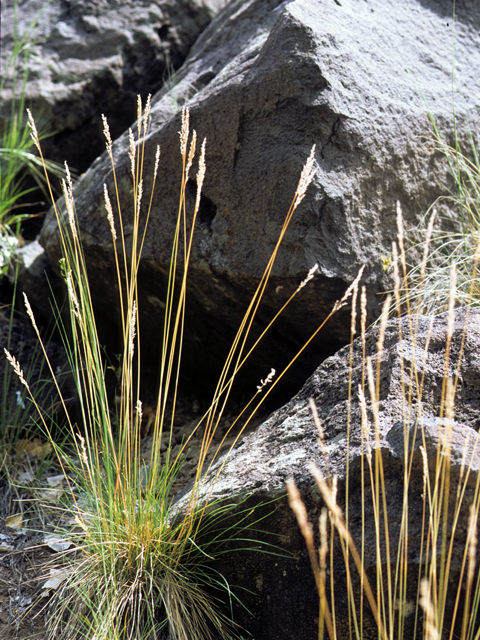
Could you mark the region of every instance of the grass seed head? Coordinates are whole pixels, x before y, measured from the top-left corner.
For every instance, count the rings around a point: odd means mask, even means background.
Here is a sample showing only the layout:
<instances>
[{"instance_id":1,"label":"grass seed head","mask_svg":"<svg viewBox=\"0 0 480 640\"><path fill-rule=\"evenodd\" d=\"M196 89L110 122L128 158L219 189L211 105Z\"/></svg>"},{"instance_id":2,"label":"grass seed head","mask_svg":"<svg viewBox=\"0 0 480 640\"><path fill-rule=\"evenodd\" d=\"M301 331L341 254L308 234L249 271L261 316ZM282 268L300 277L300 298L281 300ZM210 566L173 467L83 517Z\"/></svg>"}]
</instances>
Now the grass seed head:
<instances>
[{"instance_id":1,"label":"grass seed head","mask_svg":"<svg viewBox=\"0 0 480 640\"><path fill-rule=\"evenodd\" d=\"M138 215L140 214L142 197L143 197L143 180L140 180L137 191L137 201L136 203Z\"/></svg>"},{"instance_id":2,"label":"grass seed head","mask_svg":"<svg viewBox=\"0 0 480 640\"><path fill-rule=\"evenodd\" d=\"M74 204L73 191L71 179L67 180L69 181L62 180L62 190L64 195L68 218L69 224L74 240L78 241L77 227L76 224ZM66 178L69 179L69 173ZM65 165L67 169L67 165L65 164Z\"/></svg>"},{"instance_id":3,"label":"grass seed head","mask_svg":"<svg viewBox=\"0 0 480 640\"><path fill-rule=\"evenodd\" d=\"M157 176L158 172L160 156L160 146L158 145L157 144L155 158L154 174L153 179L155 180Z\"/></svg>"},{"instance_id":4,"label":"grass seed head","mask_svg":"<svg viewBox=\"0 0 480 640\"><path fill-rule=\"evenodd\" d=\"M143 110L141 96L137 94L137 113L138 129L139 137L141 137L142 119L143 114Z\"/></svg>"},{"instance_id":5,"label":"grass seed head","mask_svg":"<svg viewBox=\"0 0 480 640\"><path fill-rule=\"evenodd\" d=\"M303 199L305 195L307 189L313 178L315 174L315 170L313 167L315 159L315 155L316 145L313 145L309 156L303 168L297 188L294 200L294 208L297 208Z\"/></svg>"},{"instance_id":6,"label":"grass seed head","mask_svg":"<svg viewBox=\"0 0 480 640\"><path fill-rule=\"evenodd\" d=\"M30 135L36 148L40 153L40 146L38 133L35 122L31 113L30 109L27 109L28 119L28 125L31 131Z\"/></svg>"},{"instance_id":7,"label":"grass seed head","mask_svg":"<svg viewBox=\"0 0 480 640\"><path fill-rule=\"evenodd\" d=\"M106 140L106 148L109 156L112 161L113 161L112 141L109 128L108 122L104 114L102 114L103 130L104 135Z\"/></svg>"},{"instance_id":8,"label":"grass seed head","mask_svg":"<svg viewBox=\"0 0 480 640\"><path fill-rule=\"evenodd\" d=\"M205 137L202 143L198 169L197 174L197 189L195 206L194 215L196 215L199 209L200 203L201 194L206 171L205 155L206 145L206 139Z\"/></svg>"},{"instance_id":9,"label":"grass seed head","mask_svg":"<svg viewBox=\"0 0 480 640\"><path fill-rule=\"evenodd\" d=\"M435 612L431 598L429 582L425 577L421 582L420 587L420 603L425 615L424 623L425 633L425 640L440 640L440 635L437 629L435 619Z\"/></svg>"},{"instance_id":10,"label":"grass seed head","mask_svg":"<svg viewBox=\"0 0 480 640\"><path fill-rule=\"evenodd\" d=\"M473 583L476 563L476 555L478 542L477 531L478 511L472 503L470 507L467 541L468 547L468 564L467 583Z\"/></svg>"},{"instance_id":11,"label":"grass seed head","mask_svg":"<svg viewBox=\"0 0 480 640\"><path fill-rule=\"evenodd\" d=\"M73 284L72 277L72 273L70 270L66 275L66 281L68 293L72 308L73 312L80 321L81 317L80 307L75 291Z\"/></svg>"},{"instance_id":12,"label":"grass seed head","mask_svg":"<svg viewBox=\"0 0 480 640\"><path fill-rule=\"evenodd\" d=\"M19 363L13 355L4 347L5 356L6 354L7 359L13 368L21 383L29 390L29 386L24 377L23 371L21 368Z\"/></svg>"},{"instance_id":13,"label":"grass seed head","mask_svg":"<svg viewBox=\"0 0 480 640\"><path fill-rule=\"evenodd\" d=\"M186 157L187 146L189 134L189 111L183 106L181 115L182 119L181 131L179 132L180 138L180 149L182 157Z\"/></svg>"},{"instance_id":14,"label":"grass seed head","mask_svg":"<svg viewBox=\"0 0 480 640\"><path fill-rule=\"evenodd\" d=\"M38 330L34 316L31 306L26 293L24 292L23 291L24 302L27 313L36 332L38 335Z\"/></svg>"},{"instance_id":15,"label":"grass seed head","mask_svg":"<svg viewBox=\"0 0 480 640\"><path fill-rule=\"evenodd\" d=\"M108 192L107 186L108 185L104 184L104 192L105 206L107 213L107 217L110 227L111 233L114 243L116 242L117 238L114 219L113 211L110 199Z\"/></svg>"},{"instance_id":16,"label":"grass seed head","mask_svg":"<svg viewBox=\"0 0 480 640\"><path fill-rule=\"evenodd\" d=\"M319 264L315 264L309 271L305 279L301 282L296 291L297 293L308 284L309 281L313 279L314 275L319 268L318 265Z\"/></svg>"},{"instance_id":17,"label":"grass seed head","mask_svg":"<svg viewBox=\"0 0 480 640\"><path fill-rule=\"evenodd\" d=\"M132 359L134 355L134 341L136 333L137 309L135 300L133 303L131 315L130 319L129 336L129 354Z\"/></svg>"},{"instance_id":18,"label":"grass seed head","mask_svg":"<svg viewBox=\"0 0 480 640\"><path fill-rule=\"evenodd\" d=\"M265 387L272 382L276 374L276 371L273 367L270 372L265 379L261 379L260 383L261 384L257 386L257 393L260 393L263 389Z\"/></svg>"},{"instance_id":19,"label":"grass seed head","mask_svg":"<svg viewBox=\"0 0 480 640\"><path fill-rule=\"evenodd\" d=\"M309 521L306 509L294 480L291 477L286 483L288 495L289 505L295 515L302 534L310 550L314 546L313 527Z\"/></svg>"},{"instance_id":20,"label":"grass seed head","mask_svg":"<svg viewBox=\"0 0 480 640\"><path fill-rule=\"evenodd\" d=\"M192 137L189 150L186 168L185 173L185 180L188 181L189 177L190 170L192 165L196 150L196 145L197 137L196 130L192 130Z\"/></svg>"},{"instance_id":21,"label":"grass seed head","mask_svg":"<svg viewBox=\"0 0 480 640\"><path fill-rule=\"evenodd\" d=\"M130 165L132 177L135 182L136 173L135 169L136 149L135 140L133 132L131 128L129 130L129 151L128 155L130 160Z\"/></svg>"}]
</instances>

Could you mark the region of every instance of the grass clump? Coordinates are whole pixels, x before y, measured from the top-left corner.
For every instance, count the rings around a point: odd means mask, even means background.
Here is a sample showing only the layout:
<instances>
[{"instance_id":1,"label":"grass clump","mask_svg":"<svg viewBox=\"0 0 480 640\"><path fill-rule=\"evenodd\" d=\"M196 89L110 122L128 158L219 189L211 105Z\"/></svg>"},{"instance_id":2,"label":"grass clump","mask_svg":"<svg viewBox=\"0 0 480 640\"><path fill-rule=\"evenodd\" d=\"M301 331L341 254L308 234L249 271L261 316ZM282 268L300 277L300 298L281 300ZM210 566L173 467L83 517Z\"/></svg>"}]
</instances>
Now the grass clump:
<instances>
[{"instance_id":1,"label":"grass clump","mask_svg":"<svg viewBox=\"0 0 480 640\"><path fill-rule=\"evenodd\" d=\"M170 415L167 409L169 401L176 405L181 358L188 272L195 224L205 172L205 139L201 145L196 178L197 193L193 212L186 209L186 188L197 148L196 131L190 132L188 111L183 110L180 143L182 166L177 223L172 245L165 306L158 395L151 429L152 447L147 459L141 452L143 406L141 398L139 314L137 292L138 272L156 181L160 148L157 152L151 196L146 199L143 193L143 162L151 101L143 108L139 98L136 137L129 131L129 152L133 190L133 240L127 244L124 235L124 219L117 188L111 137L106 119L103 126L114 178L113 190L104 187L106 217L114 246L123 341L120 360L118 403L115 412L109 401L105 382L106 362L99 340L89 284L89 277L76 216L70 173L63 183L66 215L55 206L62 246L62 268L68 293L71 325L64 331L71 368L79 395L81 421L68 423L74 450L62 448L49 435L70 486L68 511L72 511L78 533L65 532L75 543L75 551L67 554L67 577L54 601L50 637L122 640L168 637L184 640L231 637L235 627L221 611L217 597L234 598L224 578L216 572L212 560L223 552L223 544L249 546L245 529L256 526L237 504L199 500L203 479L218 451L208 457L237 373L257 344L286 306L314 276L315 266L251 348L247 349L247 338L288 225L313 176L314 148L308 159L276 245L228 355L210 407L195 430L203 429L201 450L186 508L181 513L174 510L174 486L184 460L191 433L178 454L173 453L174 410ZM268 391L281 376L272 371L260 384L241 416L244 430ZM29 388L17 359L7 351L7 357L23 385ZM35 125L30 115L31 135L41 155L41 149ZM40 339L31 306L25 297L26 310ZM347 301L350 289L329 316ZM39 411L46 433L50 428ZM235 518L228 518L235 506Z\"/></svg>"},{"instance_id":2,"label":"grass clump","mask_svg":"<svg viewBox=\"0 0 480 640\"><path fill-rule=\"evenodd\" d=\"M423 252L423 260L411 266L402 277L402 301L405 313L407 302L412 312L430 314L440 313L448 309L451 292L451 269L454 264L456 272L455 306L480 307L480 288L477 278L477 266L480 243L480 161L474 137L470 133L470 150L463 151L455 131L453 145L449 145L442 136L432 118L434 137L431 143L444 157L453 186L450 194L439 199L428 214L428 222L426 228L422 226L414 233L412 250L416 254L419 250ZM437 228L438 217L436 205L445 202L449 208L457 214L461 230L445 232Z\"/></svg>"},{"instance_id":3,"label":"grass clump","mask_svg":"<svg viewBox=\"0 0 480 640\"><path fill-rule=\"evenodd\" d=\"M334 575L344 574L348 601L347 623L342 619L342 631L359 640L378 638L384 640L447 639L476 640L480 637L479 603L480 589L477 556L478 519L480 511L480 475L478 471L478 438L475 432L463 433L462 426L455 422L455 400L462 383L462 362L467 336L470 306L460 316L455 313L458 296L455 264L451 265L447 310L443 317L445 327L442 368L439 372L438 404L432 397L431 364L429 350L438 353L438 332L434 334L434 318L422 318L417 313L417 290L413 302L408 296L409 278L405 255L401 207L397 205L398 239L393 247L395 283L392 302L387 298L376 334L375 354L368 356L365 320L365 294L360 297L361 334L354 346L356 316L352 317L352 346L350 351L349 416L356 415L361 441L360 468L355 471L360 484L361 508L353 508L349 475L350 453L359 442L351 440L354 422L347 424L345 495L339 499L336 479L328 474L328 457L323 472L313 463L310 467L324 502L320 520L318 553L314 542L313 529L293 480L288 483L290 502L306 542L319 593L320 607L319 638L339 639L338 594L334 587ZM383 348L386 332L396 323L398 370L393 373L401 380L401 407L386 408L389 399L382 387L381 366L389 357ZM384 413L395 417L399 411L399 421L394 428L402 441L398 446L402 469L393 480L385 470L392 467L391 450L383 445L386 437ZM479 254L476 250L470 258L472 271L467 300L475 295ZM420 283L424 283L430 254L426 250L418 270ZM312 400L312 412L322 439L323 432ZM388 319L391 306L397 311L397 321ZM353 511L361 518L361 523L350 524ZM367 548L366 540L373 539L375 548ZM434 401L435 418L425 419L431 412ZM353 377L354 362L359 379ZM464 329L457 327L460 318Z\"/></svg>"}]
</instances>

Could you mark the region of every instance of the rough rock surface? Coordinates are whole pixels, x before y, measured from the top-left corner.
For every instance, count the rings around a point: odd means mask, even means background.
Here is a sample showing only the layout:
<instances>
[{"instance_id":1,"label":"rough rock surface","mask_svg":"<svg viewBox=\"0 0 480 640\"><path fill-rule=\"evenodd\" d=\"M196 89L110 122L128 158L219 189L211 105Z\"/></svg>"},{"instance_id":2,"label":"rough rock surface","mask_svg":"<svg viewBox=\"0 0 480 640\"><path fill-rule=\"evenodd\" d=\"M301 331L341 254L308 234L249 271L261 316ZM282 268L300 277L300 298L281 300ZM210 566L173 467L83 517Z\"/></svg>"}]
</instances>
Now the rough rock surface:
<instances>
[{"instance_id":1,"label":"rough rock surface","mask_svg":"<svg viewBox=\"0 0 480 640\"><path fill-rule=\"evenodd\" d=\"M136 119L136 96L155 93L174 70L180 67L193 43L217 11L225 4L225 0L158 0L18 0L18 37L30 32L30 73L25 96L39 125L47 125L56 135L43 144L46 157L62 163L67 160L72 168L82 173L104 149L101 113L105 113L109 118L112 135L118 137ZM13 49L15 21L12 0L2 0L2 45L0 57L2 74ZM0 117L10 117L11 69L10 65L0 103Z\"/></svg>"},{"instance_id":2,"label":"rough rock surface","mask_svg":"<svg viewBox=\"0 0 480 640\"><path fill-rule=\"evenodd\" d=\"M202 362L202 380L217 372L278 236L311 145L316 144L316 174L284 240L261 311L260 324L269 320L316 262L320 274L270 334L258 359L253 385L273 367L280 369L323 318L362 264L366 265L369 317L379 312L379 293L389 287L380 259L389 255L396 235L395 202L401 201L408 224L416 223L438 196L445 193L447 170L441 154L421 139L432 135L427 108L443 132L452 129L451 74L453 32L451 1L401 0L392 4L377 0L294 0L232 0L197 40L178 76L175 88L155 95L145 168L147 194L156 144L161 144L160 183L155 193L150 228L146 238L139 290L144 335L149 335L149 354L156 353L155 336L159 334L179 189L180 165L178 138L181 105L187 105L200 138L207 137L207 170L191 267L184 363L198 377L198 363ZM111 273L113 254L103 202L103 183L113 183L107 156L101 156L76 187L77 209L90 263L97 268L95 299L109 316L116 302ZM474 129L480 117L476 70L480 65L480 8L476 5L457 4L455 31L455 84L462 97L456 104L457 130L460 141L467 141L466 113ZM305 361L297 389L319 361L348 340L347 310L321 334ZM130 208L128 139L125 134L116 142L114 151L124 213ZM60 255L55 221L50 213L40 238L54 267Z\"/></svg>"},{"instance_id":3,"label":"rough rock surface","mask_svg":"<svg viewBox=\"0 0 480 640\"><path fill-rule=\"evenodd\" d=\"M35 319L38 325L47 326L52 320L52 311L55 307L53 299L60 305L60 300L65 297L63 284L56 276L41 245L37 241L33 241L16 250L8 271L8 277L12 285L16 283L19 292L25 292L31 305L35 310ZM21 313L25 314L25 308L23 296L18 296L16 302L16 307Z\"/></svg>"},{"instance_id":4,"label":"rough rock surface","mask_svg":"<svg viewBox=\"0 0 480 640\"><path fill-rule=\"evenodd\" d=\"M360 466L362 457L361 432L361 411L357 391L362 382L363 352L361 339L356 339L351 357L348 346L324 362L294 398L242 441L226 460L222 459L211 469L201 492L213 499L235 499L235 495L252 493L248 506L270 502L259 514L274 510L274 514L258 526L274 536L258 534L254 538L277 544L294 557L281 558L260 553L242 553L229 556L215 564L231 583L253 590L254 594L241 592L245 604L253 614L253 618L241 610L237 611L238 620L255 637L263 640L312 639L317 637L315 618L318 614L318 600L303 540L284 496L286 479L294 477L308 507L311 521L316 529L322 501L307 465L313 460L326 478L328 472L338 478L338 503L345 509L349 361L352 356L352 401L350 406L349 477L349 527L358 546L361 540L362 504L365 508L365 565L371 576L375 575L376 543L368 478L364 495L361 491ZM434 320L428 317L413 317L413 333L407 320L403 320L400 340L397 320L387 324L381 364L379 414L379 445L383 459L392 560L395 564L403 500L404 426L409 435L410 451L414 451L409 493L409 582L407 599L415 603L422 516L423 470L420 432L423 428L430 474L434 474L439 442L447 433L439 416L445 358L447 320L444 316ZM456 315L450 357L449 375L454 376L465 335L464 351L459 371L454 420L451 426L451 479L450 494L455 500L457 479L469 463L470 474L459 521L457 544L453 547L451 575L457 578L465 543L469 505L473 497L480 469L480 437L477 433L480 421L480 312L471 310L465 334L465 312L461 309ZM335 567L337 594L337 637L349 638L343 561L339 549ZM309 398L314 399L323 427L326 454L321 449L309 406ZM418 373L418 384L424 383L421 399L421 428L413 445L413 426L418 415L417 387L411 383L413 372ZM375 372L378 330L371 330L367 334L365 354L371 357ZM415 615L408 615L405 621L405 637L410 637ZM405 395L413 391L410 412L405 411ZM377 638L377 630L367 627L363 638ZM363 447L374 449L374 427L371 423L370 444ZM188 493L178 500L179 510L189 497ZM220 475L212 486L220 465L224 465ZM367 406L371 407L367 390Z\"/></svg>"}]
</instances>

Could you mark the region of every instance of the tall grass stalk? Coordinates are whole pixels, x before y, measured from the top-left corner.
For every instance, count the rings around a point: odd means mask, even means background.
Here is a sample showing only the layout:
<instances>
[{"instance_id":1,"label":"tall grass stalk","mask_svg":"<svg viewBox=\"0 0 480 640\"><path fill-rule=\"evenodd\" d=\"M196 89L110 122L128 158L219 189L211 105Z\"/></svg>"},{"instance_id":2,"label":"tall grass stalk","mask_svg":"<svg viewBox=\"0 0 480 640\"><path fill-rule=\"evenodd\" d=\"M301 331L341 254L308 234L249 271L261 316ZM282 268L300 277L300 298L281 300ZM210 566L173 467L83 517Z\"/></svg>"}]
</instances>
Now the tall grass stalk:
<instances>
[{"instance_id":1,"label":"tall grass stalk","mask_svg":"<svg viewBox=\"0 0 480 640\"><path fill-rule=\"evenodd\" d=\"M85 637L109 640L156 638L165 628L173 639L190 640L230 636L234 630L218 606L216 597L225 591L228 599L234 597L223 577L216 573L210 562L222 552L222 542L245 545L245 528L255 526L235 504L198 500L208 468L207 457L226 406L237 373L276 318L314 276L315 266L251 348L247 348L248 336L263 295L285 232L313 177L314 147L305 165L277 243L239 329L219 379L210 408L196 429L203 428L202 445L188 506L181 514L173 509L173 488L193 432L178 454L173 454L174 411L169 416L166 401L176 402L180 370L187 292L187 281L195 224L205 172L205 139L201 145L196 178L197 193L193 212L186 209L186 188L196 153L197 139L195 131L190 132L189 113L183 110L180 143L182 167L176 229L173 237L160 358L160 379L149 459L143 459L140 451L143 410L141 398L139 317L137 283L139 267L150 215L160 155L157 148L152 192L148 198L143 194L143 166L151 100L143 108L139 99L136 136L129 132L129 152L133 191L132 213L133 239L128 252L124 234L125 214L121 209L108 123L104 120L107 153L112 163L113 185L104 187L106 215L114 247L121 323L123 330L118 413L114 415L109 405L104 376L106 367L99 339L90 292L89 277L76 216L72 182L68 171L63 187L66 215L62 214L55 205L62 248L62 269L67 287L70 313L68 352L80 399L81 425L69 423L76 453L74 459L53 442L66 475L70 479L72 505L79 530L69 576L55 600L51 636L60 638ZM274 370L260 383L242 415L243 429L283 372L276 376ZM17 359L7 352L7 356L23 384L28 387ZM32 137L41 157L41 149L35 123L30 115ZM351 286L329 315L347 303L352 291ZM237 509L233 525L225 525L234 505ZM32 311L26 299L27 311L40 338Z\"/></svg>"},{"instance_id":2,"label":"tall grass stalk","mask_svg":"<svg viewBox=\"0 0 480 640\"><path fill-rule=\"evenodd\" d=\"M339 562L339 555L334 550L334 537L342 550L349 609L349 635L358 640L376 637L386 640L410 640L411 636L405 626L406 617L414 614L413 639L437 640L441 638L471 640L480 639L480 627L477 613L480 601L477 555L477 534L480 505L480 475L472 483L471 466L478 445L466 440L458 480L452 481L452 445L455 399L466 337L469 308L465 312L465 325L455 360L451 355L456 303L458 299L456 265L450 266L450 284L447 304L445 345L441 397L438 409L438 444L435 456L427 456L427 444L422 424L426 364L433 324L431 320L425 345L418 345L419 318L416 304L408 298L408 270L405 254L402 213L399 205L397 212L398 239L393 247L395 283L392 302L386 300L379 326L375 358L365 357L366 334L364 321L360 323L364 357L362 384L349 392L349 403L359 403L361 411L362 455L360 470L362 505L362 539L354 541L347 522L350 502L349 482L345 483L345 514L338 505L335 479L329 475L326 460L327 478L312 464L311 469L334 528L329 544L330 561ZM387 488L380 433L380 379L384 337L391 303L398 310L398 340L409 340L409 363L403 360L404 349L400 351L400 377L402 381L404 448L401 514L392 513ZM334 619L335 593L331 571L331 588L327 590L313 543L313 531L292 479L287 485L293 510L306 541L320 599L320 617L319 638L323 638L326 631L330 640L339 640ZM419 434L422 442L420 449L423 457L423 506L418 548L412 549L412 528L418 524L411 521L412 468L414 463L415 443ZM375 569L366 570L364 540L367 527L373 527L375 543ZM477 247L471 259L472 276L467 298L475 296L479 252ZM455 551L459 544L464 545L460 568L453 583L452 565ZM408 567L412 554L419 557L418 575L414 577ZM429 256L428 246L418 270L422 277L426 273ZM322 523L320 557L325 553L325 525ZM358 573L361 593L355 591L352 570ZM409 599L412 590L417 590L413 613ZM468 526L466 531L461 519L469 509ZM361 314L365 316L365 296L361 295ZM366 622L367 618L374 619L374 629ZM365 508L365 500L370 500L370 509ZM351 348L350 363L353 368L353 352ZM467 487L473 485L473 491L468 494ZM405 319L402 314L406 307L408 313ZM366 519L369 510L373 519ZM318 422L315 408L313 418Z\"/></svg>"}]
</instances>

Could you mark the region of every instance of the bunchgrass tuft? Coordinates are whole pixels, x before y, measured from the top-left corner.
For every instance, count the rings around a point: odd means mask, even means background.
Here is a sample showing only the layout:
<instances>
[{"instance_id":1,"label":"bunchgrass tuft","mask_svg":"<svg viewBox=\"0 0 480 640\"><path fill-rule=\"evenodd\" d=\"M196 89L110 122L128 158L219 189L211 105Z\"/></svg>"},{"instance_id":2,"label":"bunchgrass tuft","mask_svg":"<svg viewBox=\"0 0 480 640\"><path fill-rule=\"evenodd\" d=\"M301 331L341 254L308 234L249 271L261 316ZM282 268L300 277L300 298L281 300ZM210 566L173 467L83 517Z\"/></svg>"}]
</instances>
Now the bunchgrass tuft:
<instances>
[{"instance_id":1,"label":"bunchgrass tuft","mask_svg":"<svg viewBox=\"0 0 480 640\"><path fill-rule=\"evenodd\" d=\"M348 457L343 512L338 504L336 478L325 477L315 464L310 467L325 505L320 520L320 549L313 547L313 529L292 479L287 485L291 505L305 540L316 581L320 601L319 638L340 639L337 629L334 575L344 575L348 601L348 624L350 639L379 638L383 640L447 639L476 640L480 637L478 613L480 598L477 559L478 516L480 509L480 474L472 479L471 470L477 446L466 438L459 475L452 479L452 444L456 394L465 343L470 305L465 309L463 333L453 355L452 343L458 298L458 275L455 261L449 265L449 287L446 302L446 329L441 394L437 412L438 445L434 456L428 448L422 420L423 412L426 365L434 319L430 319L425 346L417 341L420 324L418 300L422 292L416 289L411 300L401 209L397 206L398 238L393 248L394 289L392 299L386 299L377 328L376 355L367 357L364 290L360 297L362 361L362 380L357 389L352 388L353 340L356 330L356 311L353 316L349 402L349 417L355 404L359 407L361 418L361 465L356 472L361 486L361 535L354 541L349 524L350 486ZM403 445L403 477L398 479L402 509L392 506L382 444L380 406L386 402L380 393L381 367L386 329L391 307L397 312L400 363L398 373L402 381ZM412 469L417 437L421 438L420 450L423 462L422 513L412 513L412 492L418 492L418 484L413 483ZM476 295L477 248L473 246L469 264L473 271L466 294L468 302ZM414 276L415 285L429 287L426 277L429 256L428 241L423 260ZM372 550L366 548L367 530L375 533L375 564L367 570L365 558ZM408 568L412 557L418 565L417 576ZM350 455L350 427L348 423L346 455ZM312 400L313 420L322 429ZM330 528L325 525L326 513L331 524ZM322 451L323 436L321 432L319 444ZM330 578L325 570L330 565Z\"/></svg>"},{"instance_id":2,"label":"bunchgrass tuft","mask_svg":"<svg viewBox=\"0 0 480 640\"><path fill-rule=\"evenodd\" d=\"M157 152L151 195L143 194L143 162L149 121L150 99L143 108L139 98L136 136L129 132L129 153L133 190L132 206L133 238L127 247L108 123L104 118L106 148L112 164L113 184L104 186L105 216L113 244L119 294L120 323L123 329L122 351L118 373L119 389L115 412L109 402L105 380L106 363L98 335L82 241L76 215L72 181L67 167L63 185L65 214L55 207L62 247L61 266L66 285L71 324L63 330L79 398L81 421L69 423L73 451L60 447L49 434L70 487L67 509L74 516L75 528L64 533L75 542L74 551L65 553L68 576L53 601L50 636L63 639L134 640L167 637L180 640L202 640L235 635L235 625L224 616L219 601L235 598L223 577L215 571L213 560L223 552L224 545L250 547L248 528L252 531L251 512L242 511L242 496L230 502L199 501L203 482L227 435L215 448L213 444L237 373L283 310L315 275L315 265L251 348L246 348L247 340L287 227L313 176L314 147L308 159L276 245L229 352L210 407L195 430L203 429L202 443L187 506L181 513L174 506L175 485L193 432L187 437L179 453L173 446L174 413L180 370L188 274L195 224L205 172L206 141L201 142L196 174L197 194L193 211L186 211L186 188L197 150L197 133L190 130L189 111L183 110L180 137L182 172L176 228L172 242L160 359L160 380L157 401L151 428L151 453L146 457L140 453L143 417L137 287L138 272L156 182L160 148ZM237 430L236 442L263 400L283 375L272 370L260 383L240 417L243 427ZM361 273L314 335L357 289ZM28 384L14 355L6 356L28 390ZM41 148L33 118L29 119L32 137L41 157ZM40 334L27 298L25 307L40 340ZM40 416L47 434L49 424Z\"/></svg>"},{"instance_id":3,"label":"bunchgrass tuft","mask_svg":"<svg viewBox=\"0 0 480 640\"><path fill-rule=\"evenodd\" d=\"M473 135L470 136L470 149L463 151L456 135L453 146L446 143L432 118L435 136L432 143L443 155L453 187L449 195L441 198L430 210L426 230L422 224L416 232L411 232L412 238L411 247L406 253L406 263L411 252L416 258L419 251L423 254L422 260L402 272L402 302L410 305L412 312L430 314L437 314L447 310L450 296L451 267L455 265L457 277L455 306L469 306L477 309L480 305L480 288L477 275L477 269L480 251L480 160ZM437 210L442 200L455 213L460 225L460 230L445 232L438 228L439 218Z\"/></svg>"}]
</instances>

